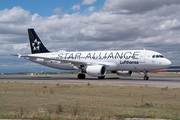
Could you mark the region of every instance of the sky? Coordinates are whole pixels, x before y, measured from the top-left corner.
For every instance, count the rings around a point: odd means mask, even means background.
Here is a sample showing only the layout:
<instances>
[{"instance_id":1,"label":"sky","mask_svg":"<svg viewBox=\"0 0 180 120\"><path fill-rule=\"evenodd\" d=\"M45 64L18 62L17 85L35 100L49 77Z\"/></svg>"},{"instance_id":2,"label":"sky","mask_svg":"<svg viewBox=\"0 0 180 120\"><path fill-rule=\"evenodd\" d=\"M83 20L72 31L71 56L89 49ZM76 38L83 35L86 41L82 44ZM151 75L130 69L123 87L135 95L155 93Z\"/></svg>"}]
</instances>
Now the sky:
<instances>
[{"instance_id":1,"label":"sky","mask_svg":"<svg viewBox=\"0 0 180 120\"><path fill-rule=\"evenodd\" d=\"M25 0L1 0L0 5L0 73L38 72L58 72L62 71L36 64L22 58L18 59L19 58L9 55L18 53L23 54L31 54L27 29L33 27L46 47L51 51L57 51L61 50L72 51L79 50L77 51L116 50L143 50L143 49L156 51L162 54L172 62L172 65L180 65L180 53L179 55L180 47L180 0L64 0Z\"/></svg>"}]
</instances>

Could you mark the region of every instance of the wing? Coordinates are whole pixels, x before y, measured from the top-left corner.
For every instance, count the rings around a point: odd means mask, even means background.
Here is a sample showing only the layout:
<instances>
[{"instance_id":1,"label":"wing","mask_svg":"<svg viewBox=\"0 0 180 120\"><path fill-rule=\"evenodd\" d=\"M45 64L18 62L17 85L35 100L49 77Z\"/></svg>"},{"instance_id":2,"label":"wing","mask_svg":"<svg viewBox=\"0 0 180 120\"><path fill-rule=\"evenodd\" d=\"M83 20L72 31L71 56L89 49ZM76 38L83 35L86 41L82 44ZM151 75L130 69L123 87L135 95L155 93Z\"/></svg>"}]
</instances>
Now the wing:
<instances>
[{"instance_id":1,"label":"wing","mask_svg":"<svg viewBox=\"0 0 180 120\"><path fill-rule=\"evenodd\" d=\"M111 62L101 62L94 60L95 61L90 61L76 60L78 59L74 60L62 59L58 59L46 57L36 56L30 55L26 55L14 54L10 54L13 56L18 56L18 58L23 57L27 59L44 59L44 61L51 61L52 60L57 61L61 61L61 63L68 63L72 64L77 67L80 68L80 65L87 65L85 66L94 65L103 65L107 67L107 68L110 67L116 67L117 65L115 63Z\"/></svg>"},{"instance_id":2,"label":"wing","mask_svg":"<svg viewBox=\"0 0 180 120\"><path fill-rule=\"evenodd\" d=\"M87 62L86 62L74 60L60 59L51 58L38 56L25 55L15 54L10 54L13 56L18 56L18 58L23 57L27 59L30 58L38 59L36 58L44 59L46 61L52 61L50 60L61 61L63 63L68 63L77 64L81 64L86 65L91 63Z\"/></svg>"}]
</instances>

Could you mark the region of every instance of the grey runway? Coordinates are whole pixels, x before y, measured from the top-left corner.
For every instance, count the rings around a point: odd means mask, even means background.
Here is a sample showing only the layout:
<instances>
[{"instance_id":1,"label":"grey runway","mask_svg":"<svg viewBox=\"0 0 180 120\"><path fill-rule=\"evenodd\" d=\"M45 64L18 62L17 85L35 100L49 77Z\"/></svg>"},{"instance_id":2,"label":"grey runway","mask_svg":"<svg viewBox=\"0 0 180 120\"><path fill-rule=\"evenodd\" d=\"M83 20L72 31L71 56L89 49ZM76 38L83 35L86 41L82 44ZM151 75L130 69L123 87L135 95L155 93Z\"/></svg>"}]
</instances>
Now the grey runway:
<instances>
[{"instance_id":1,"label":"grey runway","mask_svg":"<svg viewBox=\"0 0 180 120\"><path fill-rule=\"evenodd\" d=\"M106 85L125 86L142 86L161 87L169 87L180 88L180 76L149 76L150 79L148 80L143 80L143 76L134 76L128 77L110 76L106 76L106 78L104 79L98 79L95 77L87 76L87 78L85 79L77 79L77 76L73 75L53 76L34 76L16 75L0 75L0 82L13 82L32 83L47 83L58 84L56 83L63 84L86 84L88 83L96 85Z\"/></svg>"}]
</instances>

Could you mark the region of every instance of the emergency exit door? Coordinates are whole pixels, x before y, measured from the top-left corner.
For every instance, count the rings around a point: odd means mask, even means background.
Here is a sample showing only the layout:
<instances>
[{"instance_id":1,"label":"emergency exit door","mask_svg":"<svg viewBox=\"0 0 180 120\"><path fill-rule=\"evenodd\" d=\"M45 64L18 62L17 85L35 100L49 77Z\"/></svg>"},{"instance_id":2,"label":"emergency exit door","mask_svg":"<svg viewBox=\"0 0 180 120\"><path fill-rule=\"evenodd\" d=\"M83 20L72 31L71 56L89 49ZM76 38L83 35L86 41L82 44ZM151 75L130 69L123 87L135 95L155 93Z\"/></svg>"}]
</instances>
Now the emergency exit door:
<instances>
[{"instance_id":1,"label":"emergency exit door","mask_svg":"<svg viewBox=\"0 0 180 120\"><path fill-rule=\"evenodd\" d=\"M141 51L140 56L140 63L145 63L145 58L146 54L145 50L143 51Z\"/></svg>"}]
</instances>

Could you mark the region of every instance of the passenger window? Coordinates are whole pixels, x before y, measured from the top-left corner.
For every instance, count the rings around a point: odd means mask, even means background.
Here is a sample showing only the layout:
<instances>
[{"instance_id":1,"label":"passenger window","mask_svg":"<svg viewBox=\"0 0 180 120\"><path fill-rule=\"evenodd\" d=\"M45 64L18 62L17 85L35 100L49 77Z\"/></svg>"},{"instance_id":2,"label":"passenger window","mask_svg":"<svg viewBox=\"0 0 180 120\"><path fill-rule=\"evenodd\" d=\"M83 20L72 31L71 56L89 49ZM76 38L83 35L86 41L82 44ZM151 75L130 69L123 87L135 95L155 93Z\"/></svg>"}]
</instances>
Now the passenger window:
<instances>
[{"instance_id":1,"label":"passenger window","mask_svg":"<svg viewBox=\"0 0 180 120\"><path fill-rule=\"evenodd\" d=\"M155 58L155 55L153 55L152 58Z\"/></svg>"}]
</instances>

